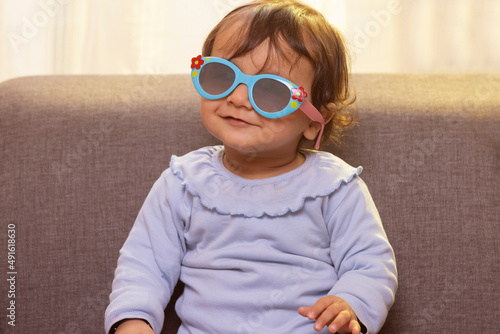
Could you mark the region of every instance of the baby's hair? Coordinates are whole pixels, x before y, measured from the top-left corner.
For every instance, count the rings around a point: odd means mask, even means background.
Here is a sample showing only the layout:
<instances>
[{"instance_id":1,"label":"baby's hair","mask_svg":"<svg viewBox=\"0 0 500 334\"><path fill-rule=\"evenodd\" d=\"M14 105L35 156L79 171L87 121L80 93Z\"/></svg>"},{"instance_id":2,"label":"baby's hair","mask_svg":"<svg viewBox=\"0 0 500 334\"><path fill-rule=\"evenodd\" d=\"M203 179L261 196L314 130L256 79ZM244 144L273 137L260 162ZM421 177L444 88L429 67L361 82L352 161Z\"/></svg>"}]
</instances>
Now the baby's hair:
<instances>
[{"instance_id":1,"label":"baby's hair","mask_svg":"<svg viewBox=\"0 0 500 334\"><path fill-rule=\"evenodd\" d=\"M322 141L326 141L330 137L333 142L340 145L344 129L355 122L349 107L354 103L355 97L351 96L349 85L349 74L350 62L349 55L341 35L324 17L321 13L310 7L295 0L258 0L234 9L215 26L206 39L202 50L203 56L210 56L217 36L224 27L244 23L237 36L236 40L228 41L225 46L230 45L233 58L245 55L267 40L269 41L269 55L276 53L280 56L290 61L293 66L301 56L309 60L314 70L314 78L310 95L312 104L319 110L327 110L328 114L326 118L333 113L331 121L326 125ZM289 59L290 50L298 55L297 59ZM328 104L333 102L336 106L335 110L328 109Z\"/></svg>"}]
</instances>

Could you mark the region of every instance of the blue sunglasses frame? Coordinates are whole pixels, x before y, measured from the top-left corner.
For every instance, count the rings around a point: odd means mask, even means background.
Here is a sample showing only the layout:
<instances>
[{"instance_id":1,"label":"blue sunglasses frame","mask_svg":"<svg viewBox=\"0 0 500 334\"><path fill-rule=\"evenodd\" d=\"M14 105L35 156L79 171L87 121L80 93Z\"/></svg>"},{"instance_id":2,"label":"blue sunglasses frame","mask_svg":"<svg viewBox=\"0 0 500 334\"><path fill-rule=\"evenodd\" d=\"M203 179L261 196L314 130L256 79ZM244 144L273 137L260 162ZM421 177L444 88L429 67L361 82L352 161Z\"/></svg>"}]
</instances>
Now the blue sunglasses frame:
<instances>
[{"instance_id":1,"label":"blue sunglasses frame","mask_svg":"<svg viewBox=\"0 0 500 334\"><path fill-rule=\"evenodd\" d=\"M324 129L325 123L324 119L320 112L306 99L308 95L303 88L284 78L276 75L267 74L249 75L244 73L234 64L226 59L215 57L204 57L200 55L191 59L191 77L195 88L202 97L212 100L223 98L231 94L238 85L243 84L247 85L249 101L256 112L265 117L271 119L277 119L288 115L299 109L303 111L310 119L321 124L321 129L315 145L315 149L319 149L320 140ZM263 79L271 79L279 82L285 85L290 90L290 98L285 108L279 111L273 112L269 112L262 109L257 105L253 97L253 90L255 83ZM225 91L217 95L212 95L206 92L201 86L200 81L200 73L204 66L211 63L217 63L222 64L228 67L233 71L235 76L233 84Z\"/></svg>"}]
</instances>

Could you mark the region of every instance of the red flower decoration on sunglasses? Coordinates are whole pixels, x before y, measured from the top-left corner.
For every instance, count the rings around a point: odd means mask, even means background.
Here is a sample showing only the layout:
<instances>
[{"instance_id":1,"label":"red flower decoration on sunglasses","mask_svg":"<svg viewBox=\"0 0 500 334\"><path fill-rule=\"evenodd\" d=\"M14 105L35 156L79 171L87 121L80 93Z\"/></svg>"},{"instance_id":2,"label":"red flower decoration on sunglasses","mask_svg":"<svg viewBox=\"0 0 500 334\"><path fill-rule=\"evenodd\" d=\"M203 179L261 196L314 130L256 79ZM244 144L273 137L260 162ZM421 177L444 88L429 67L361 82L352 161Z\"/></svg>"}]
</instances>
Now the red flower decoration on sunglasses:
<instances>
[{"instance_id":1,"label":"red flower decoration on sunglasses","mask_svg":"<svg viewBox=\"0 0 500 334\"><path fill-rule=\"evenodd\" d=\"M201 66L202 65L204 64L204 60L202 60L202 56L201 55L197 55L199 56L192 58L191 70L195 68L199 70Z\"/></svg>"},{"instance_id":2,"label":"red flower decoration on sunglasses","mask_svg":"<svg viewBox=\"0 0 500 334\"><path fill-rule=\"evenodd\" d=\"M298 101L299 102L303 102L303 99L307 97L308 95L305 91L303 87L301 86L301 87L292 89L292 98Z\"/></svg>"}]
</instances>

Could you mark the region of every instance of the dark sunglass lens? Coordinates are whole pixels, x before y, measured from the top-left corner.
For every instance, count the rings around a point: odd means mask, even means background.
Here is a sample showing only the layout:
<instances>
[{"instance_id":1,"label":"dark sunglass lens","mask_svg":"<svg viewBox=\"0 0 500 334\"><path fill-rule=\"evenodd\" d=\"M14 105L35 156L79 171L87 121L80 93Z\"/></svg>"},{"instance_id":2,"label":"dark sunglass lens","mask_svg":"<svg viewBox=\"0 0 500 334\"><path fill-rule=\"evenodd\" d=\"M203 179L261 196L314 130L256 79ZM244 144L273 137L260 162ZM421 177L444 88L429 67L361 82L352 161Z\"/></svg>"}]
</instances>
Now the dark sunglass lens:
<instances>
[{"instance_id":1,"label":"dark sunglass lens","mask_svg":"<svg viewBox=\"0 0 500 334\"><path fill-rule=\"evenodd\" d=\"M278 112L286 108L290 99L291 94L289 88L285 84L273 79L266 78L257 81L253 88L253 98L257 106L264 111L269 112Z\"/></svg>"},{"instance_id":2,"label":"dark sunglass lens","mask_svg":"<svg viewBox=\"0 0 500 334\"><path fill-rule=\"evenodd\" d=\"M234 82L235 78L235 74L233 70L229 67L223 64L219 63L208 63L201 69L199 77L199 82L202 89L207 93L211 95L219 95L227 91L231 87Z\"/></svg>"}]
</instances>

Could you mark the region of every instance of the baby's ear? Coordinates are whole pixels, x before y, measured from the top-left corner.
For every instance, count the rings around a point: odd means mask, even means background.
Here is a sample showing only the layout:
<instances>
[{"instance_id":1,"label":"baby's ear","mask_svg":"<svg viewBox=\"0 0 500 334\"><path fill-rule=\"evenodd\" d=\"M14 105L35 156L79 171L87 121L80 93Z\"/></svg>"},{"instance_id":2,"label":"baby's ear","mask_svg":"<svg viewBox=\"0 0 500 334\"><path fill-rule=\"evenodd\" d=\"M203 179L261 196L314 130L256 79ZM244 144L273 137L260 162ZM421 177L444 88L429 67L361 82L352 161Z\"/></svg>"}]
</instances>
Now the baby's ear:
<instances>
[{"instance_id":1,"label":"baby's ear","mask_svg":"<svg viewBox=\"0 0 500 334\"><path fill-rule=\"evenodd\" d=\"M337 109L337 107L334 102L329 102L331 103L328 103L326 108L322 108L321 113L325 119L325 124L331 121L334 116Z\"/></svg>"},{"instance_id":2,"label":"baby's ear","mask_svg":"<svg viewBox=\"0 0 500 334\"><path fill-rule=\"evenodd\" d=\"M306 139L313 140L314 140L320 131L321 127L320 123L312 121L310 121L308 128L304 131L303 135ZM335 114L337 109L337 106L332 102L328 103L326 108L322 108L320 111L321 114L325 120L325 124L331 121Z\"/></svg>"}]
</instances>

